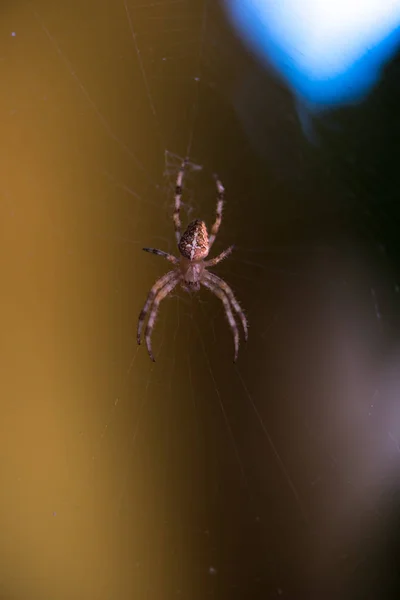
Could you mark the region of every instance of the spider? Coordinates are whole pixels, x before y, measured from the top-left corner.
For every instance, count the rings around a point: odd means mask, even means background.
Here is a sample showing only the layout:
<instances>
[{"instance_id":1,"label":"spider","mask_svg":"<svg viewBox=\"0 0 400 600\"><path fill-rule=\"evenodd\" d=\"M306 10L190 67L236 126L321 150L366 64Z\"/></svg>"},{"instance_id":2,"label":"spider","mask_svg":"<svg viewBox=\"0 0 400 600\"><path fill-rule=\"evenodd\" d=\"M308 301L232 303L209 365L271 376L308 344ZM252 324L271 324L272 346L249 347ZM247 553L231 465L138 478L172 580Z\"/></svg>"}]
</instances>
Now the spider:
<instances>
[{"instance_id":1,"label":"spider","mask_svg":"<svg viewBox=\"0 0 400 600\"><path fill-rule=\"evenodd\" d=\"M155 361L151 345L151 338L160 302L171 293L179 282L184 290L190 292L198 291L201 285L207 288L222 301L226 315L234 337L234 363L237 359L239 346L239 332L233 312L237 314L242 324L246 342L248 337L248 329L246 317L243 312L231 289L225 281L207 269L214 266L231 254L234 245L229 247L214 258L206 260L221 225L225 191L223 185L216 176L217 197L216 218L209 235L204 221L197 219L189 223L185 232L181 236L181 228L180 211L182 191L182 185L185 169L189 161L185 158L177 175L175 195L175 207L173 216L177 246L180 254L180 258L155 248L143 248L143 250L160 256L172 263L176 267L157 280L152 287L139 316L137 331L137 343L141 345L141 336L145 318L150 311L147 325L145 331L145 339L148 353L152 361Z\"/></svg>"}]
</instances>

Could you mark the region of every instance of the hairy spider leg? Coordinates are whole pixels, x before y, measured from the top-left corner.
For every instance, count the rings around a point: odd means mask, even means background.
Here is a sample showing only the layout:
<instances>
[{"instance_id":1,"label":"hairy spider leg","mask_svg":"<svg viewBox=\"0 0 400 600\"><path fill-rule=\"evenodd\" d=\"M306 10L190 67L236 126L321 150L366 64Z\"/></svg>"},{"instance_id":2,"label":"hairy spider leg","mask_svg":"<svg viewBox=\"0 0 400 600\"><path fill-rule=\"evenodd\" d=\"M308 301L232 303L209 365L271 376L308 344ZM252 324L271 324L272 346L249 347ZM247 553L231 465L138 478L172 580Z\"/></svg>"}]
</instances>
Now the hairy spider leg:
<instances>
[{"instance_id":1,"label":"hairy spider leg","mask_svg":"<svg viewBox=\"0 0 400 600\"><path fill-rule=\"evenodd\" d=\"M207 288L213 293L222 301L227 318L233 334L234 340L234 346L235 350L234 355L234 362L237 361L239 345L239 333L237 325L233 315L229 300L225 293L217 284L213 282L205 276L203 280L202 278L201 284Z\"/></svg>"},{"instance_id":2,"label":"hairy spider leg","mask_svg":"<svg viewBox=\"0 0 400 600\"><path fill-rule=\"evenodd\" d=\"M221 182L215 174L215 178L217 190L217 197L216 218L214 223L211 229L211 234L209 238L209 248L211 248L214 242L220 226L222 221L222 214L225 196L225 189Z\"/></svg>"},{"instance_id":3,"label":"hairy spider leg","mask_svg":"<svg viewBox=\"0 0 400 600\"><path fill-rule=\"evenodd\" d=\"M175 277L161 288L157 294L154 299L149 318L145 331L145 339L148 353L152 361L155 362L154 356L152 352L151 341L151 337L155 322L160 302L167 296L168 296L179 282L179 275L175 275Z\"/></svg>"},{"instance_id":4,"label":"hairy spider leg","mask_svg":"<svg viewBox=\"0 0 400 600\"><path fill-rule=\"evenodd\" d=\"M212 267L214 266L223 260L228 256L230 255L234 248L234 245L232 245L222 252L216 257L212 259L205 261L204 264L205 268Z\"/></svg>"},{"instance_id":5,"label":"hairy spider leg","mask_svg":"<svg viewBox=\"0 0 400 600\"><path fill-rule=\"evenodd\" d=\"M179 264L179 259L176 257L159 249L153 248L147 248L147 247L142 250L162 257L169 261L170 262L176 265Z\"/></svg>"},{"instance_id":6,"label":"hairy spider leg","mask_svg":"<svg viewBox=\"0 0 400 600\"><path fill-rule=\"evenodd\" d=\"M176 276L176 271L170 271L156 281L149 292L145 303L140 313L138 321L137 332L137 342L140 346L141 342L141 333L143 328L143 324L150 307L154 300L157 294L172 278Z\"/></svg>"},{"instance_id":7,"label":"hairy spider leg","mask_svg":"<svg viewBox=\"0 0 400 600\"><path fill-rule=\"evenodd\" d=\"M175 231L176 241L178 245L181 237L181 227L180 212L182 192L182 185L185 169L188 162L188 158L185 158L178 173L176 182L175 195L175 206L173 216Z\"/></svg>"},{"instance_id":8,"label":"hairy spider leg","mask_svg":"<svg viewBox=\"0 0 400 600\"><path fill-rule=\"evenodd\" d=\"M245 341L249 340L248 339L248 325L246 317L232 290L228 284L222 279L213 273L208 272L203 276L206 278L224 291L235 311L239 317L243 326Z\"/></svg>"}]
</instances>

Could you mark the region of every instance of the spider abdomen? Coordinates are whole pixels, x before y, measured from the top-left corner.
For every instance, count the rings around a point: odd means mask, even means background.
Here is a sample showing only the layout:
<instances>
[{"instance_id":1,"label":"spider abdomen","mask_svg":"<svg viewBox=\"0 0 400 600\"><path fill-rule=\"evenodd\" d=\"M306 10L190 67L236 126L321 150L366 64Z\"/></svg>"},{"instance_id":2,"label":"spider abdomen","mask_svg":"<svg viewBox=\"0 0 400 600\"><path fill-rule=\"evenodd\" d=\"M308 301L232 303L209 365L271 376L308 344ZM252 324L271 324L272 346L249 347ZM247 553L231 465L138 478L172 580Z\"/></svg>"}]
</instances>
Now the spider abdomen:
<instances>
[{"instance_id":1,"label":"spider abdomen","mask_svg":"<svg viewBox=\"0 0 400 600\"><path fill-rule=\"evenodd\" d=\"M209 254L209 241L207 229L204 221L198 220L193 220L188 226L181 238L178 247L180 254L191 261L203 260Z\"/></svg>"}]
</instances>

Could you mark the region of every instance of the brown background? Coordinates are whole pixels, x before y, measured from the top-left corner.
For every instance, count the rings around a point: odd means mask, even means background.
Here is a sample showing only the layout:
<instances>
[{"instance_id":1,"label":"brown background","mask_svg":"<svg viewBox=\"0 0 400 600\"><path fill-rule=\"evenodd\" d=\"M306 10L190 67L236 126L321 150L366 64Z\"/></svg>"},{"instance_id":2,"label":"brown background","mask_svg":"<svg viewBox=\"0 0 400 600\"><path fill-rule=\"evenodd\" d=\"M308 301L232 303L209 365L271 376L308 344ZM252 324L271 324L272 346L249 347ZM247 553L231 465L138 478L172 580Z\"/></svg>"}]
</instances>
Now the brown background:
<instances>
[{"instance_id":1,"label":"brown background","mask_svg":"<svg viewBox=\"0 0 400 600\"><path fill-rule=\"evenodd\" d=\"M0 598L16 600L222 598L326 597L342 579L349 582L364 559L363 545L384 522L376 511L382 477L392 482L394 452L388 434L394 415L386 399L371 417L388 331L377 314L393 315L396 276L378 246L375 216L366 216L367 203L339 182L341 158L306 145L288 94L272 79L249 98L247 111L255 116L251 129L241 119L243 85L260 74L230 32L216 3L77 1L65 3L44 1L2 4L0 28L1 386L0 409ZM135 348L136 321L148 288L168 267L161 259L141 252L143 245L175 251L171 211L176 170L187 151L195 166L186 179L183 217L213 219L215 191L211 173L218 171L227 188L227 205L215 252L234 242L238 249L217 271L232 284L250 319L250 342L241 348L238 366L232 366L233 344L221 307L205 290L193 299L179 290L162 305L153 340L157 361L153 366L143 348ZM397 362L390 348L389 367Z\"/></svg>"}]
</instances>

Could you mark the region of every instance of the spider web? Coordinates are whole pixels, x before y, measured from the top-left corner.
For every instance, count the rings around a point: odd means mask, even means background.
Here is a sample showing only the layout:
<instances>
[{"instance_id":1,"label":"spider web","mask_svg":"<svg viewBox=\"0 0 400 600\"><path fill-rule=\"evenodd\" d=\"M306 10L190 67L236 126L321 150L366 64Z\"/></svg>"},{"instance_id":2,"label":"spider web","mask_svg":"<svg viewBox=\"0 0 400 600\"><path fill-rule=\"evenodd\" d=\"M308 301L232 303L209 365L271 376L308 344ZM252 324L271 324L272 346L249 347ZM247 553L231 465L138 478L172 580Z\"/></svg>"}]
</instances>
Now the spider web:
<instances>
[{"instance_id":1,"label":"spider web","mask_svg":"<svg viewBox=\"0 0 400 600\"><path fill-rule=\"evenodd\" d=\"M13 464L3 486L10 491L4 501L4 532L2 581L6 598L189 598L297 597L319 591L323 582L351 574L362 559L360 528L375 532L383 521L377 506L398 458L399 430L394 403L397 359L389 358L381 374L382 355L396 313L397 277L384 263L379 224L348 187L341 195L342 204L302 202L314 185L329 198L332 176L316 183L309 173L321 163L309 155L292 114L284 117L286 136L280 136L273 109L276 98L288 112L289 101L280 87L271 84L268 99L258 87L258 69L244 56L226 24L221 6L208 0L121 1L100 3L30 4L6 14L3 57L11 83L5 101L5 127L10 150L3 164L2 206L8 241L16 256L11 275L21 297L30 298L28 316L17 315L19 335L9 335L8 352L19 363L10 382L10 397L27 399L5 413L8 464ZM241 344L237 366L232 364L233 342L220 302L205 290L192 297L178 289L162 303L153 336L156 364L151 363L144 347L135 347L135 324L149 287L169 268L163 259L140 252L145 245L176 253L172 216L176 174L185 156L191 161L184 182L182 225L197 217L213 222L217 191L211 174L217 171L226 188L226 207L213 255L234 242L236 251L216 270L233 288L251 323L249 344ZM357 234L345 232L340 243L333 223L356 214ZM17 453L9 431L13 431L23 454ZM15 520L31 533L19 535ZM29 507L20 498L32 498Z\"/></svg>"}]
</instances>

